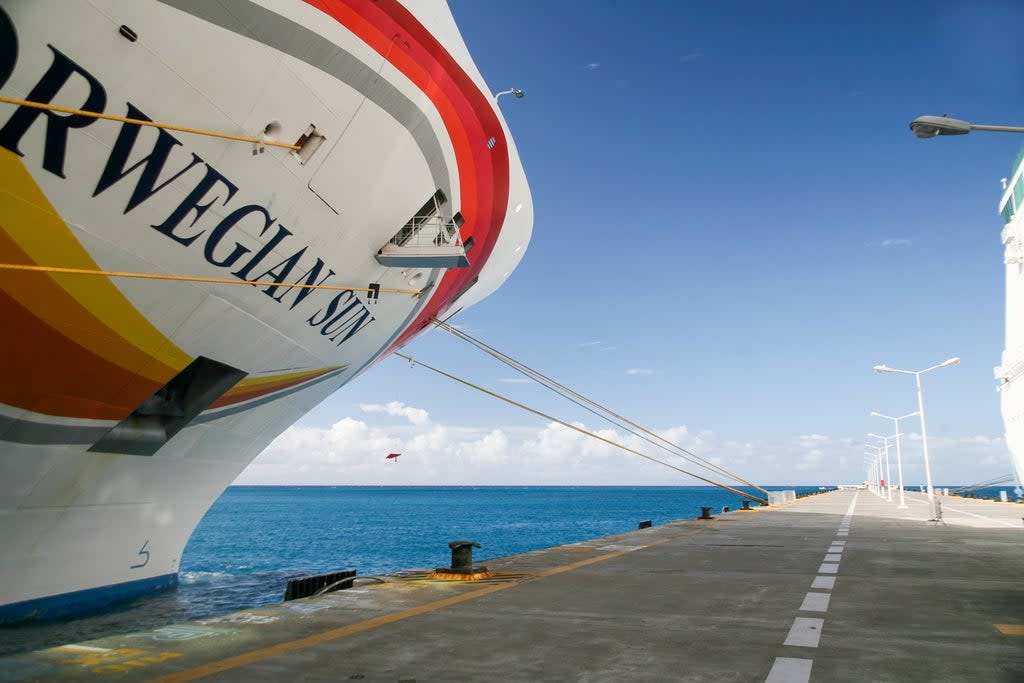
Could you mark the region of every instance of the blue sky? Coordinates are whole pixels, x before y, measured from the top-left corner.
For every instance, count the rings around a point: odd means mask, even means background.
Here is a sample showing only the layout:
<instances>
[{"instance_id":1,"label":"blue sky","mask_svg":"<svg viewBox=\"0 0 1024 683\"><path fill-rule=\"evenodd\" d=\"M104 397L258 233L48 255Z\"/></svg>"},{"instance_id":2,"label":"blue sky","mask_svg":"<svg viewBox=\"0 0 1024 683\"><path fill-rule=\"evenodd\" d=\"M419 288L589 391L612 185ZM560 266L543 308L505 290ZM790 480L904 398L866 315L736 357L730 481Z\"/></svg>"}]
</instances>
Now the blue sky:
<instances>
[{"instance_id":1,"label":"blue sky","mask_svg":"<svg viewBox=\"0 0 1024 683\"><path fill-rule=\"evenodd\" d=\"M957 355L963 363L925 376L925 395L936 483L972 483L1010 471L992 372L1003 348L1003 269L997 201L1024 137L989 133L924 141L912 137L907 124L919 114L946 114L978 123L1024 125L1024 5L1018 2L711 3L596 0L569 2L452 0L451 8L478 66L494 91L520 86L527 97L500 100L531 183L536 212L535 235L523 262L500 291L453 320L478 337L653 429L672 431L685 445L763 483L825 483L861 480L865 433L891 429L869 411L901 415L916 409L912 377L873 374L875 364L918 370ZM534 418L391 358L338 392L268 450L241 480L349 483L618 483L689 484L680 474L586 445ZM407 347L419 358L593 429L607 426L536 387L503 381L514 375L451 336L435 330ZM920 442L911 435L906 447L908 485L920 478ZM391 445L406 452L400 465L378 463Z\"/></svg>"}]
</instances>

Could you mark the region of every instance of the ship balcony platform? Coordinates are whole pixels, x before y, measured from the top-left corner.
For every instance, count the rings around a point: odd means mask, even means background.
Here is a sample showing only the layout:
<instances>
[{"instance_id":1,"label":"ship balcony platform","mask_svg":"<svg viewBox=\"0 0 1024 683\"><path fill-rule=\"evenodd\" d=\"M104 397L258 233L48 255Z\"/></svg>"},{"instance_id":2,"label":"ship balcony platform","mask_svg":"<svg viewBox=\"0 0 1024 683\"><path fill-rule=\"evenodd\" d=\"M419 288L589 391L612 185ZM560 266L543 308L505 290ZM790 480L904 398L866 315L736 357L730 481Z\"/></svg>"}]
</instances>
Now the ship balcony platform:
<instances>
[{"instance_id":1,"label":"ship balcony platform","mask_svg":"<svg viewBox=\"0 0 1024 683\"><path fill-rule=\"evenodd\" d=\"M385 267L408 268L461 268L469 265L467 250L460 236L461 217L447 218L437 214L416 217L408 222L395 236L379 249L375 256L376 260Z\"/></svg>"}]
</instances>

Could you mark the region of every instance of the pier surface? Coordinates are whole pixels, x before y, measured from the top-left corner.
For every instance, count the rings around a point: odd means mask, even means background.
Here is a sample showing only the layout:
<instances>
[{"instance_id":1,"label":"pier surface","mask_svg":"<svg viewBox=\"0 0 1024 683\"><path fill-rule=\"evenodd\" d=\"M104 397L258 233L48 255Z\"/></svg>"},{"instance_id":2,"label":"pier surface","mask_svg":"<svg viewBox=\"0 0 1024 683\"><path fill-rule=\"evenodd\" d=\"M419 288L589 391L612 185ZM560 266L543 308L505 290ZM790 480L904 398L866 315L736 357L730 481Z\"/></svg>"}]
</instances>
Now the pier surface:
<instances>
[{"instance_id":1,"label":"pier surface","mask_svg":"<svg viewBox=\"0 0 1024 683\"><path fill-rule=\"evenodd\" d=\"M808 681L1024 681L1024 506L942 497L943 523L928 522L929 508L923 494L907 494L907 510L864 490L837 492L806 498L782 507L724 514L707 521L690 520L486 562L496 576L480 582L436 581L411 572L381 584L362 583L349 590L215 618L0 659L0 680L311 681L657 681L802 683Z\"/></svg>"}]
</instances>

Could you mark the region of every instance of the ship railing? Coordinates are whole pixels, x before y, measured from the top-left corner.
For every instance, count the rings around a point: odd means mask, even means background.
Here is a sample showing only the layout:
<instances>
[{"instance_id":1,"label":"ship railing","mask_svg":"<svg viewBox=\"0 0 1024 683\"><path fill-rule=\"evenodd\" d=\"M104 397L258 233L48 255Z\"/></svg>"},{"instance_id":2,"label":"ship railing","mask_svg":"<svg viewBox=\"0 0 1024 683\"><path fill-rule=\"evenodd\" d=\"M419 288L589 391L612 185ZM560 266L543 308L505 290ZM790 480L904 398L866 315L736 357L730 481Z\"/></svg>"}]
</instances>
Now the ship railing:
<instances>
[{"instance_id":1,"label":"ship railing","mask_svg":"<svg viewBox=\"0 0 1024 683\"><path fill-rule=\"evenodd\" d=\"M409 221L389 240L389 244L401 247L417 247L436 246L463 247L458 223L454 219L442 215L434 214L415 217Z\"/></svg>"},{"instance_id":2,"label":"ship railing","mask_svg":"<svg viewBox=\"0 0 1024 683\"><path fill-rule=\"evenodd\" d=\"M460 214L450 218L437 213L428 215L416 216L405 224L376 254L376 260L384 266L410 268L439 268L462 267L469 265L465 247L460 232L462 222Z\"/></svg>"}]
</instances>

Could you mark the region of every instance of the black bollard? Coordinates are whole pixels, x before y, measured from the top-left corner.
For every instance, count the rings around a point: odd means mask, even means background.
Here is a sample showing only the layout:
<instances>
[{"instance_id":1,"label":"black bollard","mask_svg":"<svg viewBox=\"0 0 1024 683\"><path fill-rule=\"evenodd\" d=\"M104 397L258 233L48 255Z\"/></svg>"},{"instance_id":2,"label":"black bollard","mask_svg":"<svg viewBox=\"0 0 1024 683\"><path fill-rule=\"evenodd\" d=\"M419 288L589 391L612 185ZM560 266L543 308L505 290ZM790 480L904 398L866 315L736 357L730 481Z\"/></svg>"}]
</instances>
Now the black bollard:
<instances>
[{"instance_id":1,"label":"black bollard","mask_svg":"<svg viewBox=\"0 0 1024 683\"><path fill-rule=\"evenodd\" d=\"M642 520L644 521L640 521L638 525L638 529L642 529L651 528L652 524L652 520Z\"/></svg>"},{"instance_id":2,"label":"black bollard","mask_svg":"<svg viewBox=\"0 0 1024 683\"><path fill-rule=\"evenodd\" d=\"M750 504L750 500L746 500L742 501L742 510L751 510Z\"/></svg>"},{"instance_id":3,"label":"black bollard","mask_svg":"<svg viewBox=\"0 0 1024 683\"><path fill-rule=\"evenodd\" d=\"M722 512L725 513L726 513L730 512L730 508L727 504L726 506L723 506Z\"/></svg>"},{"instance_id":4,"label":"black bollard","mask_svg":"<svg viewBox=\"0 0 1024 683\"><path fill-rule=\"evenodd\" d=\"M710 514L711 508L709 507L702 507L701 509L702 511L701 516L696 519L708 520L715 518Z\"/></svg>"},{"instance_id":5,"label":"black bollard","mask_svg":"<svg viewBox=\"0 0 1024 683\"><path fill-rule=\"evenodd\" d=\"M473 566L472 551L473 547L482 547L479 543L474 541L458 540L449 542L449 546L451 550L452 556L451 570L458 572L473 572Z\"/></svg>"}]
</instances>

